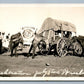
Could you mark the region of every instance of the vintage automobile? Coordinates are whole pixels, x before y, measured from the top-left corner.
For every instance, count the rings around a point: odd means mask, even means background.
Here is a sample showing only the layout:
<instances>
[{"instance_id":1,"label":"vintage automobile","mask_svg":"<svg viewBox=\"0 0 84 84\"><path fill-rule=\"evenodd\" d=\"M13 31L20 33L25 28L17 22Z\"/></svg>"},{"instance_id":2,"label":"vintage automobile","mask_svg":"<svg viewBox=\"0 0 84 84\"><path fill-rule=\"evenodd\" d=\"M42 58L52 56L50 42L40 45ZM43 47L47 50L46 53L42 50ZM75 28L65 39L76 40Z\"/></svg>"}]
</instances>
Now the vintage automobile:
<instances>
[{"instance_id":1,"label":"vintage automobile","mask_svg":"<svg viewBox=\"0 0 84 84\"><path fill-rule=\"evenodd\" d=\"M44 54L45 54L45 51L47 55L52 49L54 46L55 53L59 55L60 57L65 56L68 54L72 54L81 56L83 53L84 46L83 48L84 41L83 43L84 37L82 36L77 37L76 34L76 28L74 24L67 22L63 21L59 21L51 18L47 18L43 23L42 27L39 32L39 34L44 35L42 36L46 37L46 40L41 40L39 43L38 47L41 53Z\"/></svg>"},{"instance_id":2,"label":"vintage automobile","mask_svg":"<svg viewBox=\"0 0 84 84\"><path fill-rule=\"evenodd\" d=\"M36 29L33 27L22 27L21 31L20 31L22 35L24 41L24 45L31 45L32 41L34 38L34 33Z\"/></svg>"}]
</instances>

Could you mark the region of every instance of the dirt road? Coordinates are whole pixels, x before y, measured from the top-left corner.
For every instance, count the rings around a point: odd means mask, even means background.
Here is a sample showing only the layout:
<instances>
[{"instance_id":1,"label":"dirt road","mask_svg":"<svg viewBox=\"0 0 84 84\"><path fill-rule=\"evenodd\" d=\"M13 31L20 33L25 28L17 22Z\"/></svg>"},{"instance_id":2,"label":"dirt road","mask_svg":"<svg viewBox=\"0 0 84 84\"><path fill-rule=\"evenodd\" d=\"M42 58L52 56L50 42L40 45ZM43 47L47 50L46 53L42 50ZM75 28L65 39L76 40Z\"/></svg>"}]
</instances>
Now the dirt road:
<instances>
[{"instance_id":1,"label":"dirt road","mask_svg":"<svg viewBox=\"0 0 84 84\"><path fill-rule=\"evenodd\" d=\"M36 59L32 59L32 57L31 56L27 58L26 56L27 52L27 49L26 51L24 50L23 54L21 54L23 53L18 51L19 54L18 57L13 56L13 57L10 56L10 52L5 53L1 55L0 56L0 76L30 76L28 77L33 76L55 76L53 77L58 76L84 76L84 57L70 56L60 57L56 56L56 57L53 55L48 55L46 56L38 55L34 58ZM24 75L17 74L19 75L17 75L13 73L24 73Z\"/></svg>"}]
</instances>

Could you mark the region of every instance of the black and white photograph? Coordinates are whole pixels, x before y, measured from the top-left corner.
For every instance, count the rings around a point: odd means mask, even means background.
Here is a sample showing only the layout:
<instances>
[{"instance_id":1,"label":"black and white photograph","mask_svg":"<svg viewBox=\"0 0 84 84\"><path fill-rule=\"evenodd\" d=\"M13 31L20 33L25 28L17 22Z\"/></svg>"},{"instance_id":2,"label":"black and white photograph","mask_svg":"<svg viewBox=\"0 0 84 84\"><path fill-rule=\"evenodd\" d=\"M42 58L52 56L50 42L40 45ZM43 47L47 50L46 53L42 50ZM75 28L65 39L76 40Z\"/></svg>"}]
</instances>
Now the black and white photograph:
<instances>
[{"instance_id":1,"label":"black and white photograph","mask_svg":"<svg viewBox=\"0 0 84 84\"><path fill-rule=\"evenodd\" d=\"M25 79L36 80L34 79L41 80L55 80L59 79L60 80L65 80L62 78L67 78L69 81L68 77L73 80L74 80L75 77L81 78L79 79L84 79L84 29L84 4L0 4L0 80L4 80L4 78L8 78L13 80L12 77L16 79L16 77L20 77L16 80L25 80Z\"/></svg>"}]
</instances>

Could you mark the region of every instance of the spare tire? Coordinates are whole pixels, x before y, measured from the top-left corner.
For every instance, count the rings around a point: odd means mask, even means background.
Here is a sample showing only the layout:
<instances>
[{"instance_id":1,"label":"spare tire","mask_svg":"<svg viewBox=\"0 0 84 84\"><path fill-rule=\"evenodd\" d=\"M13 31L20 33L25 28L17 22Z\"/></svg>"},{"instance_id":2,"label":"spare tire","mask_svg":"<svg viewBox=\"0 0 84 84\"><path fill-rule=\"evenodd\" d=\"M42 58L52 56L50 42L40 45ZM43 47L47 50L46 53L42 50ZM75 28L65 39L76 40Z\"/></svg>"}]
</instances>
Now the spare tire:
<instances>
[{"instance_id":1,"label":"spare tire","mask_svg":"<svg viewBox=\"0 0 84 84\"><path fill-rule=\"evenodd\" d=\"M46 55L47 53L46 46L46 42L43 40L41 40L38 44L38 46L39 50L42 55Z\"/></svg>"}]
</instances>

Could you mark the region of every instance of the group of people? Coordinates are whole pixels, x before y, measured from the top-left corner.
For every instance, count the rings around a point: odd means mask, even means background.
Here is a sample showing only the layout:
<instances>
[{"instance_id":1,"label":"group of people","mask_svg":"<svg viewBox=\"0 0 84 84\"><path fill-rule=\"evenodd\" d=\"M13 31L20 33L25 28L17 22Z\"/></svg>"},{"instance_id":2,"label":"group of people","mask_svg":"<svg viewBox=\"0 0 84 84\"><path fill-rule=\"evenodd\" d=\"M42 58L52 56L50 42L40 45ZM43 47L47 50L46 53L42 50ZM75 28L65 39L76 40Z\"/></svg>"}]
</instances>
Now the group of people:
<instances>
[{"instance_id":1,"label":"group of people","mask_svg":"<svg viewBox=\"0 0 84 84\"><path fill-rule=\"evenodd\" d=\"M6 51L7 51L8 46L9 42L9 38L10 34L5 35L5 32L0 32L0 54L1 54Z\"/></svg>"},{"instance_id":2,"label":"group of people","mask_svg":"<svg viewBox=\"0 0 84 84\"><path fill-rule=\"evenodd\" d=\"M39 34L35 34L35 38L33 39L32 44L30 47L28 54L27 56L29 56L30 53L31 53L31 49L33 52L32 52L32 58L36 57L34 55L35 55L35 52L37 47L40 47L38 46L40 41L41 42L41 41L47 45L52 43L52 41L55 41L55 39L57 39L57 36L61 37L59 35L59 33L58 32L54 32L53 30L46 31L48 32L48 37ZM14 35L13 35L9 38L10 34L9 34L6 36L6 40L8 40L9 46L8 47L10 49L11 52L11 56L13 56L13 51L15 49L15 56L17 56L17 46L19 45L20 42L23 45L23 38L20 32L19 32ZM62 32L63 34L62 35L63 35L63 37L66 37L67 38L71 37L72 33L67 31L67 32ZM0 37L0 53L2 53L3 50L2 49L3 48L3 37ZM42 49L43 47L42 44L40 45L41 47L40 49ZM1 36L1 33L0 33L0 36ZM7 50L7 47L6 50ZM4 35L4 33L3 34ZM44 42L44 41L46 41ZM56 37L56 38L55 37ZM43 41L42 40L43 40ZM56 43L55 43L56 44ZM5 49L5 48L4 48Z\"/></svg>"}]
</instances>

